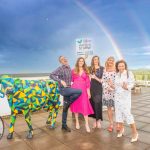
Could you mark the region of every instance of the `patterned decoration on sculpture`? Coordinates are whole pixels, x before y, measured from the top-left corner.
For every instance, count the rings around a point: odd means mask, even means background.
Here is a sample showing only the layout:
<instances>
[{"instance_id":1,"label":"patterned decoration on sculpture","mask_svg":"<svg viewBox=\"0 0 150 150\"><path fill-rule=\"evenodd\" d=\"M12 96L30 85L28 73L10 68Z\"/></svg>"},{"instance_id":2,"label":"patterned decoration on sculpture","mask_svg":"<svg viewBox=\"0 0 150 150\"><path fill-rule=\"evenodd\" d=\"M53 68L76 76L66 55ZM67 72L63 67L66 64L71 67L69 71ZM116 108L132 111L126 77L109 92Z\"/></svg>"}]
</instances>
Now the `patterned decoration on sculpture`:
<instances>
[{"instance_id":1,"label":"patterned decoration on sculpture","mask_svg":"<svg viewBox=\"0 0 150 150\"><path fill-rule=\"evenodd\" d=\"M0 97L3 98L6 94L11 110L9 133L7 137L8 139L12 139L13 137L14 127L16 119L16 117L18 113L22 113L29 128L29 133L28 131L27 138L29 138L29 139L33 137L33 130L31 120L31 112L33 112L39 110L43 108L45 110L49 112L49 115L46 124L50 125L50 128L55 128L56 118L59 110L60 102L59 100L60 96L58 88L58 83L50 80L22 80L18 78L12 78L6 75L2 75L0 79L1 88L0 93Z\"/></svg>"}]
</instances>

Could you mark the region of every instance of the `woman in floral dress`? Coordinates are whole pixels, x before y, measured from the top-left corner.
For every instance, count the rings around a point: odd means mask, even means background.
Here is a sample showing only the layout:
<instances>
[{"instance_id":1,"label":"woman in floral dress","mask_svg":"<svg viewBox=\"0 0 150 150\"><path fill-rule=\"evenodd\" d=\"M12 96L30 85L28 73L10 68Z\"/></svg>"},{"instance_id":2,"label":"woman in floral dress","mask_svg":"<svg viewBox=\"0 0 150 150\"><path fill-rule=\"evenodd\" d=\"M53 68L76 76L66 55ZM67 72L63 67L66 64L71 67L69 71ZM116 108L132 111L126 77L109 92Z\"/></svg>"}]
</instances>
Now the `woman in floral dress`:
<instances>
[{"instance_id":1,"label":"woman in floral dress","mask_svg":"<svg viewBox=\"0 0 150 150\"><path fill-rule=\"evenodd\" d=\"M103 105L106 106L107 106L107 111L109 122L109 126L107 130L110 132L114 131L113 130L114 125L113 116L114 99L114 88L113 90L110 86L110 84L114 84L115 80L115 73L116 75L115 66L115 61L114 57L110 56L112 57L108 57L105 64L105 68L102 79L103 89Z\"/></svg>"}]
</instances>

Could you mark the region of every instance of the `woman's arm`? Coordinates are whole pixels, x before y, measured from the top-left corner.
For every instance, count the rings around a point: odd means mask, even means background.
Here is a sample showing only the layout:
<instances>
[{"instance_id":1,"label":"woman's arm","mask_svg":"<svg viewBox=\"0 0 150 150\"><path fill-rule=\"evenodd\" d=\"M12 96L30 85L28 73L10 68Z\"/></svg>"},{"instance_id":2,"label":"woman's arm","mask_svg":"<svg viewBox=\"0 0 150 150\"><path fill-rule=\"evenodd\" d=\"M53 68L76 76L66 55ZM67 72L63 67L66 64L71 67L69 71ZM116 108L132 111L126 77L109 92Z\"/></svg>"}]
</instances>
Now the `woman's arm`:
<instances>
[{"instance_id":1,"label":"woman's arm","mask_svg":"<svg viewBox=\"0 0 150 150\"><path fill-rule=\"evenodd\" d=\"M91 78L95 79L96 80L101 83L102 83L102 80L99 78L94 74L94 76L93 74Z\"/></svg>"},{"instance_id":2,"label":"woman's arm","mask_svg":"<svg viewBox=\"0 0 150 150\"><path fill-rule=\"evenodd\" d=\"M115 86L112 80L110 80L109 79L108 84L110 87L110 89L115 89Z\"/></svg>"},{"instance_id":3,"label":"woman's arm","mask_svg":"<svg viewBox=\"0 0 150 150\"><path fill-rule=\"evenodd\" d=\"M88 98L90 99L91 97L90 89L87 89Z\"/></svg>"},{"instance_id":4,"label":"woman's arm","mask_svg":"<svg viewBox=\"0 0 150 150\"><path fill-rule=\"evenodd\" d=\"M129 74L127 85L127 89L130 90L134 87L135 81L133 73L130 71Z\"/></svg>"},{"instance_id":5,"label":"woman's arm","mask_svg":"<svg viewBox=\"0 0 150 150\"><path fill-rule=\"evenodd\" d=\"M90 79L89 75L87 75L86 80L86 85L88 97L90 99L91 98L90 89Z\"/></svg>"},{"instance_id":6,"label":"woman's arm","mask_svg":"<svg viewBox=\"0 0 150 150\"><path fill-rule=\"evenodd\" d=\"M105 87L105 89L109 87L107 80L106 75L104 72L101 80L101 82L104 89Z\"/></svg>"},{"instance_id":7,"label":"woman's arm","mask_svg":"<svg viewBox=\"0 0 150 150\"><path fill-rule=\"evenodd\" d=\"M128 90L131 91L131 90L134 86L134 82L135 82L133 73L132 72L128 72L128 74L127 81L125 82L123 82L122 87L124 90Z\"/></svg>"}]
</instances>

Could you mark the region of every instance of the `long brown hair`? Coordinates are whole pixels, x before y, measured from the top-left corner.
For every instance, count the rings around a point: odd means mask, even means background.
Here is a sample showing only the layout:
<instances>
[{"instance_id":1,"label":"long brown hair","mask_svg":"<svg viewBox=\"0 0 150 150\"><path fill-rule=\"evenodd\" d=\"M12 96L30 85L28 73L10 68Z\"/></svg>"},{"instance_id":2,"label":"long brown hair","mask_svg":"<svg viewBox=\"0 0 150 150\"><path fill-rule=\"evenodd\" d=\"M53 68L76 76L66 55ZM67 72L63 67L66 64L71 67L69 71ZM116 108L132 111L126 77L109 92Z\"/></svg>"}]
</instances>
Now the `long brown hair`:
<instances>
[{"instance_id":1,"label":"long brown hair","mask_svg":"<svg viewBox=\"0 0 150 150\"><path fill-rule=\"evenodd\" d=\"M114 61L114 67L113 65L115 71L115 58L113 56L109 56L111 57L108 57L105 63L105 68L107 72L108 68L108 63L109 59L113 59Z\"/></svg>"},{"instance_id":2,"label":"long brown hair","mask_svg":"<svg viewBox=\"0 0 150 150\"><path fill-rule=\"evenodd\" d=\"M89 74L89 71L87 66L85 62L85 59L83 57L79 57L76 62L74 72L77 74L79 74L79 62L82 58L84 62L83 66L83 70L84 70L86 74Z\"/></svg>"},{"instance_id":3,"label":"long brown hair","mask_svg":"<svg viewBox=\"0 0 150 150\"><path fill-rule=\"evenodd\" d=\"M91 62L90 72L93 73L97 72L96 71L96 69L94 63L94 59L97 58L98 58L98 66L100 66L100 60L99 56L95 55L97 56L93 56Z\"/></svg>"}]
</instances>

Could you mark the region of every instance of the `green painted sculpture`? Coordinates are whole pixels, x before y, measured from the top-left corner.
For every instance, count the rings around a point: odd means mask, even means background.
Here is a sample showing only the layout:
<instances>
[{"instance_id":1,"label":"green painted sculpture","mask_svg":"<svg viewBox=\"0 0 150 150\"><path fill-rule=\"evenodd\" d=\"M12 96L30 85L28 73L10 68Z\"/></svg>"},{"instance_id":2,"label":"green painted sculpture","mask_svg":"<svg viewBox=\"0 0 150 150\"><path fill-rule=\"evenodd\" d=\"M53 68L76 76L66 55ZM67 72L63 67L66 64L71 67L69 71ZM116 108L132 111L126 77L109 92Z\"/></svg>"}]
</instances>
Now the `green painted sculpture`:
<instances>
[{"instance_id":1,"label":"green painted sculpture","mask_svg":"<svg viewBox=\"0 0 150 150\"><path fill-rule=\"evenodd\" d=\"M31 112L33 112L39 110L43 108L45 110L49 112L49 115L46 124L50 125L50 128L55 128L56 119L59 109L60 105L60 101L59 100L60 96L58 88L58 83L53 81L47 80L24 80L12 78L6 75L4 75L0 77L1 90L0 91L1 98L3 98L6 94L11 111L9 132L9 133L7 137L8 139L12 139L13 137L14 127L16 119L16 117L18 113L22 113L24 116L29 129L27 136L28 139L31 139L33 136L33 130L31 120Z\"/></svg>"}]
</instances>

